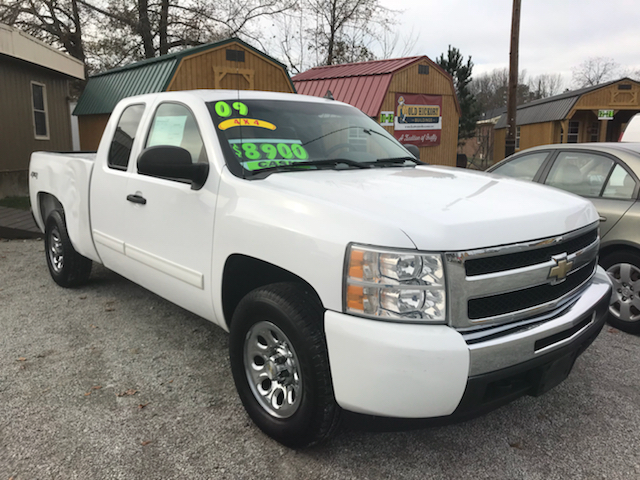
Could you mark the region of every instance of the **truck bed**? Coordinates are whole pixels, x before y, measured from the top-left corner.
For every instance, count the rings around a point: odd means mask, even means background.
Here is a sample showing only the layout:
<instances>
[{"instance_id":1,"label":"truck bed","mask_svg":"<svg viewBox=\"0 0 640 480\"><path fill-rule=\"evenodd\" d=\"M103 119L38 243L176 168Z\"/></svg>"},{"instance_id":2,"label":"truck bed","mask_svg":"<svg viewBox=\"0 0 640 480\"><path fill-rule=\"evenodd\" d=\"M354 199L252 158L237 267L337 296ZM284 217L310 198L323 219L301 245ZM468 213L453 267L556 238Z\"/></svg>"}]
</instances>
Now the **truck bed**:
<instances>
[{"instance_id":1,"label":"truck bed","mask_svg":"<svg viewBox=\"0 0 640 480\"><path fill-rule=\"evenodd\" d=\"M35 220L39 228L44 232L46 215L46 203L52 201L51 196L63 206L68 233L74 248L81 254L95 261L99 261L90 233L89 202L89 184L96 156L96 152L55 153L47 152L34 152L31 157L29 172L29 182L30 198Z\"/></svg>"}]
</instances>

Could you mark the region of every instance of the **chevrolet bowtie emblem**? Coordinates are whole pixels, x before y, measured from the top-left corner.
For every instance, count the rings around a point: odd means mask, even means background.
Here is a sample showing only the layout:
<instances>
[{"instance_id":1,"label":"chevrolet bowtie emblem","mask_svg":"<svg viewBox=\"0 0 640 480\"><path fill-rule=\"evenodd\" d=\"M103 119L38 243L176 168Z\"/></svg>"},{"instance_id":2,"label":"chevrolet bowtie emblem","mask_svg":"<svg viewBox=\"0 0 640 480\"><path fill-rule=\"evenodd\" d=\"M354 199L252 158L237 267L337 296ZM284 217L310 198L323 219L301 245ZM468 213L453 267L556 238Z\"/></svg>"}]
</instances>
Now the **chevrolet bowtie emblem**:
<instances>
[{"instance_id":1,"label":"chevrolet bowtie emblem","mask_svg":"<svg viewBox=\"0 0 640 480\"><path fill-rule=\"evenodd\" d=\"M548 279L555 279L555 283L563 281L571 270L573 266L573 261L568 261L566 253L561 255L553 256L552 260L557 264L551 268L548 275Z\"/></svg>"}]
</instances>

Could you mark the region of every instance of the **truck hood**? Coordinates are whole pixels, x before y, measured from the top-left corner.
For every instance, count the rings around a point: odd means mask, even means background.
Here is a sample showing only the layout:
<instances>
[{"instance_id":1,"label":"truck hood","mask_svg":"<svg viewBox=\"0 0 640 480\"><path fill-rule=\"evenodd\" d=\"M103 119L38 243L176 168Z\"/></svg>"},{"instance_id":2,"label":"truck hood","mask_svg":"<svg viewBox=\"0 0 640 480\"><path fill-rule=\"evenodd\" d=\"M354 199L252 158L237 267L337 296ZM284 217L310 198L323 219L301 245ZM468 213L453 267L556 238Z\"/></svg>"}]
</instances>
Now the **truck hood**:
<instances>
[{"instance_id":1,"label":"truck hood","mask_svg":"<svg viewBox=\"0 0 640 480\"><path fill-rule=\"evenodd\" d=\"M340 210L352 210L353 218L365 217L368 222L374 221L382 228L394 228L402 230L419 250L446 251L473 249L532 240L562 234L598 221L598 215L591 202L566 192L528 182L447 167L420 166L413 168L382 168L362 170L324 170L273 174L262 181L278 191L308 198L311 203L320 201Z\"/></svg>"}]
</instances>

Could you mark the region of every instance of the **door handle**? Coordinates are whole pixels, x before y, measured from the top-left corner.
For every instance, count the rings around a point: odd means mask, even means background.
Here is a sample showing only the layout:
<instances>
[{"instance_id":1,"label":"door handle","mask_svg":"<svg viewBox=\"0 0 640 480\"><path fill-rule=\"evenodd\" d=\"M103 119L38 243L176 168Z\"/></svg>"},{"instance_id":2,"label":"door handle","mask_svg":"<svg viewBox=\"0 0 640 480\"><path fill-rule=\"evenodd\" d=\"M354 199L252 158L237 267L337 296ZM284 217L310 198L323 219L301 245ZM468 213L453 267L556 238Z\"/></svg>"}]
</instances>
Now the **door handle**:
<instances>
[{"instance_id":1,"label":"door handle","mask_svg":"<svg viewBox=\"0 0 640 480\"><path fill-rule=\"evenodd\" d=\"M147 201L145 198L139 195L138 195L131 194L127 195L127 200L134 203L145 205Z\"/></svg>"}]
</instances>

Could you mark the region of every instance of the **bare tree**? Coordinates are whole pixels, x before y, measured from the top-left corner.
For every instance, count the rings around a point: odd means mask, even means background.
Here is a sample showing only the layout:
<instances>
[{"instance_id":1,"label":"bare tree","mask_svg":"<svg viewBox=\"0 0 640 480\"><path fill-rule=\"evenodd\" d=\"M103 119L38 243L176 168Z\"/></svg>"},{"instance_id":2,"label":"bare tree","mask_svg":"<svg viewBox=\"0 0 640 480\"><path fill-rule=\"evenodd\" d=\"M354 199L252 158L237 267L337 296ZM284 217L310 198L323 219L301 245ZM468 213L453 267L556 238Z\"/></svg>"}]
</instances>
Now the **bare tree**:
<instances>
[{"instance_id":1,"label":"bare tree","mask_svg":"<svg viewBox=\"0 0 640 480\"><path fill-rule=\"evenodd\" d=\"M563 83L562 74L542 74L531 78L528 83L529 90L533 99L537 99L549 97L561 93L564 81Z\"/></svg>"},{"instance_id":2,"label":"bare tree","mask_svg":"<svg viewBox=\"0 0 640 480\"><path fill-rule=\"evenodd\" d=\"M421 35L412 28L408 33L403 35L399 32L393 32L388 29L382 32L382 34L379 38L379 45L381 52L381 58L385 59L399 57L405 57L413 54L415 46Z\"/></svg>"},{"instance_id":3,"label":"bare tree","mask_svg":"<svg viewBox=\"0 0 640 480\"><path fill-rule=\"evenodd\" d=\"M614 79L620 72L620 68L619 64L609 57L590 57L572 70L572 79L575 87L580 88L597 85Z\"/></svg>"},{"instance_id":4,"label":"bare tree","mask_svg":"<svg viewBox=\"0 0 640 480\"><path fill-rule=\"evenodd\" d=\"M306 0L299 3L298 8L281 17L277 22L276 37L272 42L293 71L303 71L314 66L363 61L375 59L374 48L384 33L390 31L396 12L380 6L379 0Z\"/></svg>"},{"instance_id":5,"label":"bare tree","mask_svg":"<svg viewBox=\"0 0 640 480\"><path fill-rule=\"evenodd\" d=\"M54 44L63 48L72 56L84 62L85 56L82 27L85 20L81 15L78 5L77 0L7 0L0 3L0 22L16 27L25 32L50 44Z\"/></svg>"},{"instance_id":6,"label":"bare tree","mask_svg":"<svg viewBox=\"0 0 640 480\"><path fill-rule=\"evenodd\" d=\"M99 70L165 54L176 48L201 44L229 37L235 36L259 42L264 36L258 20L281 14L295 6L298 0L220 0L215 2L201 0L1 0L0 5L0 22L14 26L50 44L57 45L85 63L93 71Z\"/></svg>"}]
</instances>

